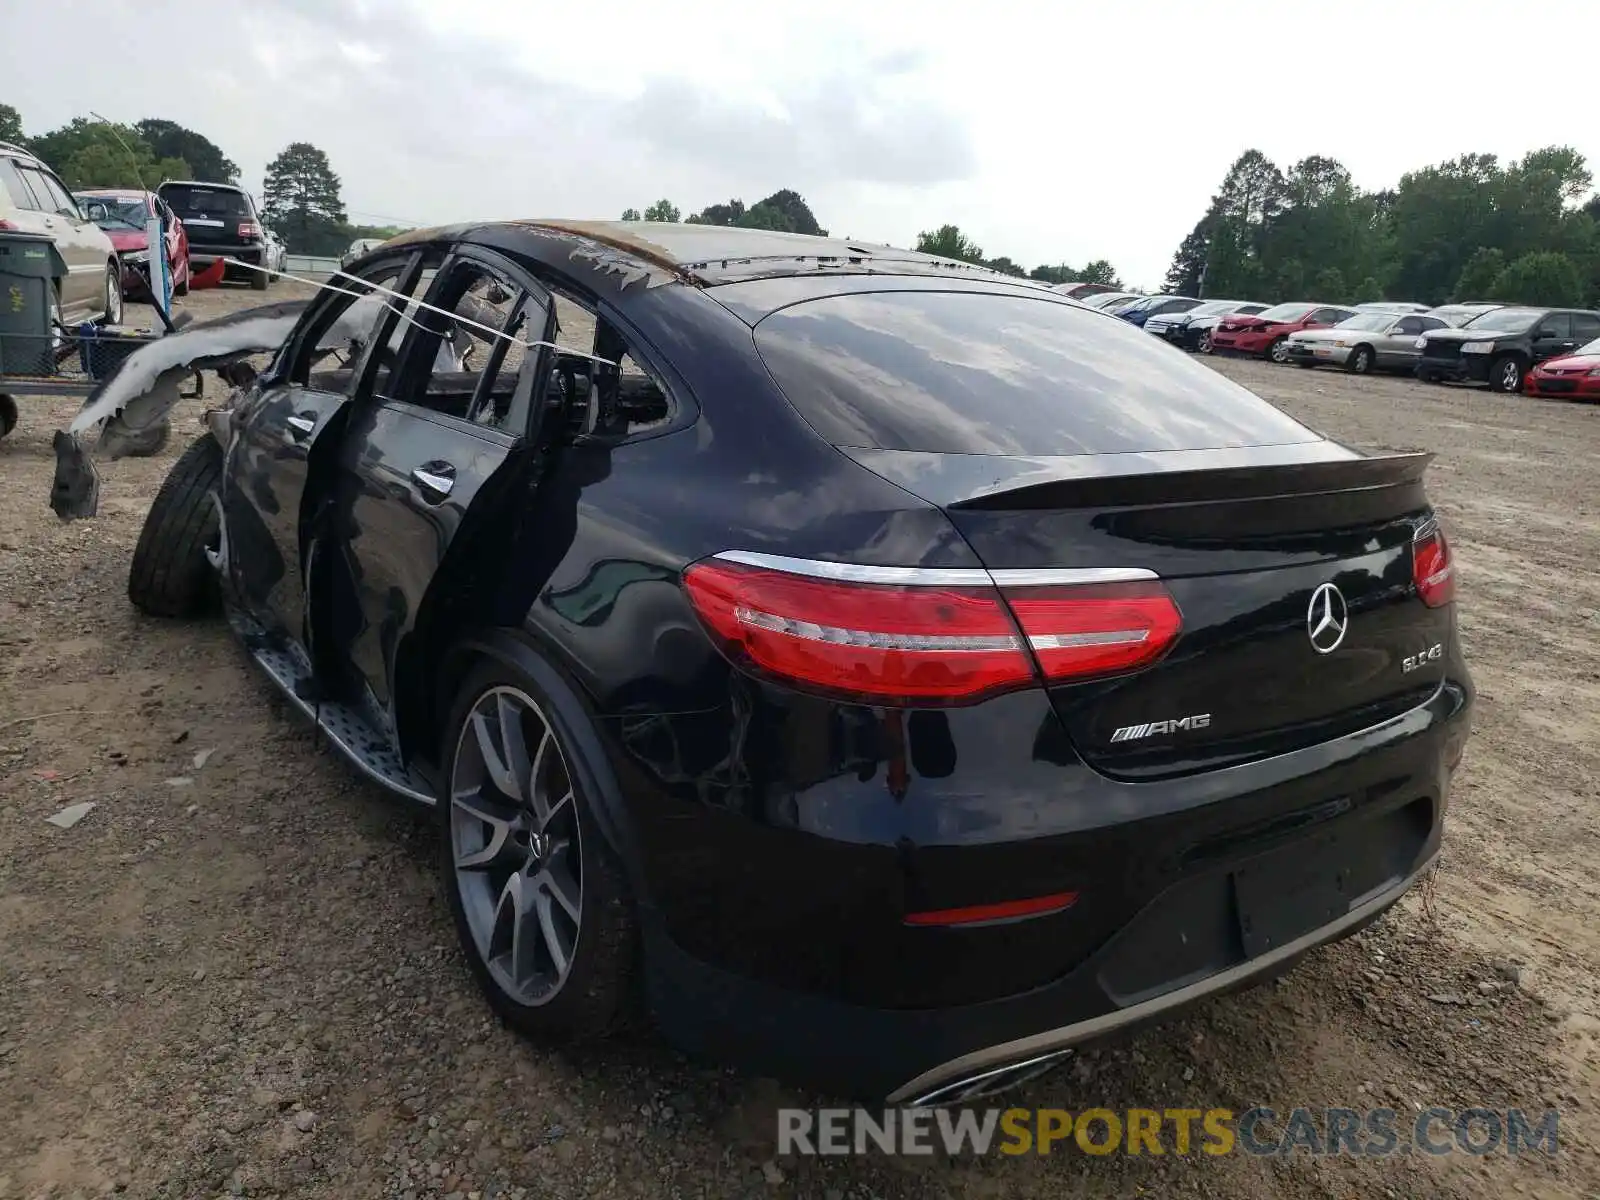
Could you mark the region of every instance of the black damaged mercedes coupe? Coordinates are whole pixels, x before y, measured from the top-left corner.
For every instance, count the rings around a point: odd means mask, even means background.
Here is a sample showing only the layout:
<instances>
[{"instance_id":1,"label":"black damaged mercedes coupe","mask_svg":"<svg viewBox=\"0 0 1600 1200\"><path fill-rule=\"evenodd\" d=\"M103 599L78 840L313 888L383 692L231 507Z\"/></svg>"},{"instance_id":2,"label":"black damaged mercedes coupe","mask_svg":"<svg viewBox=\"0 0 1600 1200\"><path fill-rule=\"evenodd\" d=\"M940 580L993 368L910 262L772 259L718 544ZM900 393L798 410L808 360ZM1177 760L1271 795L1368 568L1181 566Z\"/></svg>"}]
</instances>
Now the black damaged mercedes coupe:
<instances>
[{"instance_id":1,"label":"black damaged mercedes coupe","mask_svg":"<svg viewBox=\"0 0 1600 1200\"><path fill-rule=\"evenodd\" d=\"M102 443L164 418L182 373L214 367L236 386L159 490L131 564L130 597L148 614L189 618L222 608L261 667L353 763L393 793L437 810L441 874L467 962L495 1010L516 1028L559 1044L603 1035L642 1011L679 1047L827 1091L921 1105L971 1098L1038 1074L1082 1044L1281 972L1314 947L1355 932L1394 904L1433 864L1474 695L1457 637L1452 552L1423 488L1426 453L1364 454L1318 435L1240 386L1123 322L1033 284L962 263L834 239L692 225L528 221L420 230L370 251L317 297L189 327L130 357L58 441L57 512L92 512L95 474L79 436L103 424Z\"/></svg>"}]
</instances>

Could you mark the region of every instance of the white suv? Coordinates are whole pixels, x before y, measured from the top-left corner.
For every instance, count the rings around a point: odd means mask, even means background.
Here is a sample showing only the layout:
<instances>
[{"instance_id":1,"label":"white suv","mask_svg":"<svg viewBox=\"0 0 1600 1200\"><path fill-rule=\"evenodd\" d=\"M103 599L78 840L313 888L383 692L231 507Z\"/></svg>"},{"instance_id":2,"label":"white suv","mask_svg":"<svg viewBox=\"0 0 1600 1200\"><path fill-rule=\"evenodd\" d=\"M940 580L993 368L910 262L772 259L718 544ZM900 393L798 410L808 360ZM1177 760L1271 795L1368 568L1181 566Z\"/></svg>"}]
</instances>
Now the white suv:
<instances>
[{"instance_id":1,"label":"white suv","mask_svg":"<svg viewBox=\"0 0 1600 1200\"><path fill-rule=\"evenodd\" d=\"M49 168L29 152L13 144L0 141L0 232L8 230L51 237L61 261L55 287L59 322L68 327L84 321L99 320L114 325L122 321L123 299L118 256L107 234L84 216L71 192Z\"/></svg>"}]
</instances>

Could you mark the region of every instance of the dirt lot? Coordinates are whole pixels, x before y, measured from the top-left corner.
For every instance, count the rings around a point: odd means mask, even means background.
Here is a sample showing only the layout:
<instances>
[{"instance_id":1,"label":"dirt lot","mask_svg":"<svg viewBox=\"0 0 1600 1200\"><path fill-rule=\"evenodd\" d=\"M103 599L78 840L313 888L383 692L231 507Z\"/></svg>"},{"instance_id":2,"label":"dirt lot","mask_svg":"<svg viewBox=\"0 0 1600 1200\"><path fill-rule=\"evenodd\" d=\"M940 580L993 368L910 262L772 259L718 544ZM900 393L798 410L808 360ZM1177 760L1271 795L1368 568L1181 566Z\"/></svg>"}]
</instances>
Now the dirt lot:
<instances>
[{"instance_id":1,"label":"dirt lot","mask_svg":"<svg viewBox=\"0 0 1600 1200\"><path fill-rule=\"evenodd\" d=\"M1252 1197L1600 1196L1600 593L1600 409L1492 397L1482 392L1234 363L1221 368L1331 435L1366 446L1429 447L1440 454L1430 484L1457 546L1465 640L1480 691L1477 729L1455 792L1443 865L1434 883L1360 938L1317 954L1280 984L1211 1003L1187 1019L1095 1053L1018 1098L1067 1108L1311 1106L1560 1108L1561 1155L1427 1158L1089 1157L1074 1149L1013 1160L774 1160L775 1105L819 1101L678 1058L648 1037L577 1061L519 1040L492 1023L461 966L431 872L432 829L356 779L254 675L220 623L184 627L140 618L124 598L128 562L146 507L201 407L190 402L164 455L107 466L99 520L63 526L48 510L52 432L76 410L74 401L24 400L22 426L0 446L8 497L0 530L0 1197L277 1195L298 1197L557 1196L1057 1197L1189 1194ZM261 299L231 288L182 302L201 317ZM97 807L66 831L44 818L78 800Z\"/></svg>"}]
</instances>

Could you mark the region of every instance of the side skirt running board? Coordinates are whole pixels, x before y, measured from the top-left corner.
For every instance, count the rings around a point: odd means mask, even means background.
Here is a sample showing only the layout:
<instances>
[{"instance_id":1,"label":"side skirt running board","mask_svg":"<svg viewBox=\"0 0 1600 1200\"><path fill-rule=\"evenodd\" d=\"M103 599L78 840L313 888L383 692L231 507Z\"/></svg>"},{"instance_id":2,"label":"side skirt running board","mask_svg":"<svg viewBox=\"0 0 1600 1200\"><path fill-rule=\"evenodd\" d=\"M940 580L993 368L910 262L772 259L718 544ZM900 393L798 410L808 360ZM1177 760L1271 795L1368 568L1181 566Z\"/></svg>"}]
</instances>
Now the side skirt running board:
<instances>
[{"instance_id":1,"label":"side skirt running board","mask_svg":"<svg viewBox=\"0 0 1600 1200\"><path fill-rule=\"evenodd\" d=\"M430 786L402 763L387 743L351 705L318 699L309 666L298 656L274 644L259 624L246 614L230 606L227 619L253 659L290 702L318 727L330 743L361 772L389 791L408 801L430 807L437 803Z\"/></svg>"}]
</instances>

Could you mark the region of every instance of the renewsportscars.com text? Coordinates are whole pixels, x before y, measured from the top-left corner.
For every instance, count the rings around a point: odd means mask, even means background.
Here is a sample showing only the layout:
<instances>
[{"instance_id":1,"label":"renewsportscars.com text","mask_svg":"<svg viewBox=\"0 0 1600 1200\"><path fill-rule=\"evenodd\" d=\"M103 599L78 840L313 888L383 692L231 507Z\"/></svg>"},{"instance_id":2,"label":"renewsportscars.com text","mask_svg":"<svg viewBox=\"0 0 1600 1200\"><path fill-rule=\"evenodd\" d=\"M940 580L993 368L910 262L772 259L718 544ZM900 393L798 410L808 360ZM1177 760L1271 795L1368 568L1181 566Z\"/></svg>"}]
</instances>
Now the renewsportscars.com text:
<instances>
[{"instance_id":1,"label":"renewsportscars.com text","mask_svg":"<svg viewBox=\"0 0 1600 1200\"><path fill-rule=\"evenodd\" d=\"M1516 1109L1430 1107L1414 1113L1387 1108L1294 1108L1283 1113L1259 1106L1238 1114L1226 1109L1174 1108L1113 1110L1095 1107L1076 1112L1063 1109L779 1109L778 1114L778 1153L806 1155L1047 1154L1070 1147L1091 1155L1231 1155L1348 1155L1371 1158L1404 1155L1557 1154L1559 1113L1554 1109L1532 1114Z\"/></svg>"}]
</instances>

